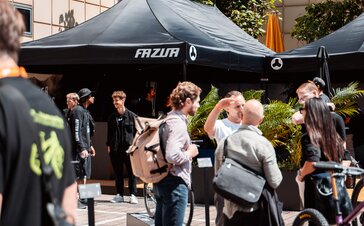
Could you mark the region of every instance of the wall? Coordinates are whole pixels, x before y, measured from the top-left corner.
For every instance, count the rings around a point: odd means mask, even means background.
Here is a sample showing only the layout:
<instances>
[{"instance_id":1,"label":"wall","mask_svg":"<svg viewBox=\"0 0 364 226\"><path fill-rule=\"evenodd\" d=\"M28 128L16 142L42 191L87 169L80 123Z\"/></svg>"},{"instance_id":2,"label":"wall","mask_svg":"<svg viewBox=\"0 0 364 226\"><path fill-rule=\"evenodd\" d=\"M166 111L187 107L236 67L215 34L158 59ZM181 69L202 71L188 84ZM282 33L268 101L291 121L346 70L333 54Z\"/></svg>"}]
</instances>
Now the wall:
<instances>
[{"instance_id":1,"label":"wall","mask_svg":"<svg viewBox=\"0 0 364 226\"><path fill-rule=\"evenodd\" d=\"M24 36L23 42L31 41L55 34L64 30L67 26L81 23L101 13L111 7L119 1L117 0L10 0L10 2L27 7L32 8L32 19L33 23L31 35Z\"/></svg>"}]
</instances>

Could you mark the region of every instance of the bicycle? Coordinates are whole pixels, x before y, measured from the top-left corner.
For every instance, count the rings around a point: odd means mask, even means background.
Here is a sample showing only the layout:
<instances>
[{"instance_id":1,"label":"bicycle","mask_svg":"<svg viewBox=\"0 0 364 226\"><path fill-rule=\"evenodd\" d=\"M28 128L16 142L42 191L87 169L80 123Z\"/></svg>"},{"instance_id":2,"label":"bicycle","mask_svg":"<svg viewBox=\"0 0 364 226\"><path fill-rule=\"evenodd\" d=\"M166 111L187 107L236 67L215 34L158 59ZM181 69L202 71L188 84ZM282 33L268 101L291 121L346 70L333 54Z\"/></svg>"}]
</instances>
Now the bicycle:
<instances>
[{"instance_id":1,"label":"bicycle","mask_svg":"<svg viewBox=\"0 0 364 226\"><path fill-rule=\"evenodd\" d=\"M351 200L353 207L355 207L359 205L360 203L364 202L364 178L362 174L359 178L356 178L355 182L354 180L355 185L353 190L352 193ZM361 214L359 220L361 221L359 222L364 222L364 214ZM357 167L360 168L358 162L354 162L357 164L353 164ZM360 180L356 181L358 179Z\"/></svg>"},{"instance_id":2,"label":"bicycle","mask_svg":"<svg viewBox=\"0 0 364 226\"><path fill-rule=\"evenodd\" d=\"M148 214L150 218L154 218L155 211L156 205L156 200L154 196L153 189L153 184L151 183L144 183L143 193L145 206ZM192 189L193 188L189 189L188 202L187 208L185 212L185 216L184 223L185 226L190 226L192 221L194 208L195 204L195 197Z\"/></svg>"},{"instance_id":3,"label":"bicycle","mask_svg":"<svg viewBox=\"0 0 364 226\"><path fill-rule=\"evenodd\" d=\"M332 189L332 196L335 203L336 219L336 226L342 226L357 225L357 216L362 213L362 211L364 208L364 201L355 206L353 210L350 214L343 219L339 204L338 203L339 199L338 197L338 193L336 189L336 177L343 177L348 174L349 175L360 175L364 173L364 169L356 167L345 167L338 163L330 162L318 162L314 164L315 168L319 169L323 169L329 171L330 173ZM299 226L306 225L306 223L310 223L310 225L321 226L329 226L327 219L323 216L321 212L315 209L310 208L306 208L300 212L296 217L293 222L293 226ZM363 224L362 219L360 219L362 225Z\"/></svg>"}]
</instances>

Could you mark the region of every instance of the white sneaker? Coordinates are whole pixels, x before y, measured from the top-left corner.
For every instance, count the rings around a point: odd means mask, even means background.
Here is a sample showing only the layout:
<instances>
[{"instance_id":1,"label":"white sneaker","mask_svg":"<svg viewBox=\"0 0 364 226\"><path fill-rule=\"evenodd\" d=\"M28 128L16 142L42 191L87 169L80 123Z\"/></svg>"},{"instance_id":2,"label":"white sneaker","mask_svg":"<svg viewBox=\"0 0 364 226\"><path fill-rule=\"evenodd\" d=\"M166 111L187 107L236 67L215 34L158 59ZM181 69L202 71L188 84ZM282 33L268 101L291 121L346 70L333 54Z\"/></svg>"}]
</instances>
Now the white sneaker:
<instances>
[{"instance_id":1,"label":"white sneaker","mask_svg":"<svg viewBox=\"0 0 364 226\"><path fill-rule=\"evenodd\" d=\"M124 200L123 196L120 196L120 194L118 194L114 197L112 197L114 198L110 200L110 202L115 203L119 203L124 202Z\"/></svg>"},{"instance_id":2,"label":"white sneaker","mask_svg":"<svg viewBox=\"0 0 364 226\"><path fill-rule=\"evenodd\" d=\"M130 203L133 204L138 204L138 200L136 196L132 194L130 197Z\"/></svg>"}]
</instances>

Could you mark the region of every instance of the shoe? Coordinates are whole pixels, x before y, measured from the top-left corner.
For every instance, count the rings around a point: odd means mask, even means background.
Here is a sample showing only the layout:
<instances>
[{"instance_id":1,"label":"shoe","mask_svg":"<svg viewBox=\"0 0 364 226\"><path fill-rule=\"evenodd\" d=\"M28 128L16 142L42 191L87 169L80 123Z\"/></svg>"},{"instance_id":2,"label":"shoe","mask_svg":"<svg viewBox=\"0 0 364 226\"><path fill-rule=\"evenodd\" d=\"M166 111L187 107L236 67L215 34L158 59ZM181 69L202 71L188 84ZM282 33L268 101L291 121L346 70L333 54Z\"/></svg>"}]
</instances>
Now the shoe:
<instances>
[{"instance_id":1,"label":"shoe","mask_svg":"<svg viewBox=\"0 0 364 226\"><path fill-rule=\"evenodd\" d=\"M130 197L130 203L133 204L138 204L138 200L136 196L132 194Z\"/></svg>"},{"instance_id":2,"label":"shoe","mask_svg":"<svg viewBox=\"0 0 364 226\"><path fill-rule=\"evenodd\" d=\"M80 209L85 209L88 207L84 204L79 200L78 201L77 208Z\"/></svg>"},{"instance_id":3,"label":"shoe","mask_svg":"<svg viewBox=\"0 0 364 226\"><path fill-rule=\"evenodd\" d=\"M110 202L115 203L119 203L124 202L124 200L123 196L120 196L120 194L118 194L114 197L112 197L114 198L110 200Z\"/></svg>"}]
</instances>

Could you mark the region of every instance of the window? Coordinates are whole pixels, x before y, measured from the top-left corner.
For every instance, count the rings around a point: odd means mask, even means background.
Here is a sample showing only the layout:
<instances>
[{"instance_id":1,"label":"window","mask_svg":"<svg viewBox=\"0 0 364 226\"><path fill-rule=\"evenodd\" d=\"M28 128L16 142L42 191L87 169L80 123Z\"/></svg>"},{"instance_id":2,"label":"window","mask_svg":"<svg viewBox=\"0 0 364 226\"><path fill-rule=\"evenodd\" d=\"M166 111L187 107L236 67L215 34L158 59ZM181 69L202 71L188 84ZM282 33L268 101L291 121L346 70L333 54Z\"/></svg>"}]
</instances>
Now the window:
<instances>
[{"instance_id":1,"label":"window","mask_svg":"<svg viewBox=\"0 0 364 226\"><path fill-rule=\"evenodd\" d=\"M19 4L14 4L14 7L23 15L25 26L25 30L24 35L29 36L33 35L32 34L32 8L28 6Z\"/></svg>"}]
</instances>

